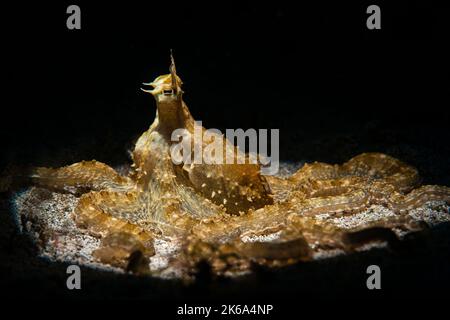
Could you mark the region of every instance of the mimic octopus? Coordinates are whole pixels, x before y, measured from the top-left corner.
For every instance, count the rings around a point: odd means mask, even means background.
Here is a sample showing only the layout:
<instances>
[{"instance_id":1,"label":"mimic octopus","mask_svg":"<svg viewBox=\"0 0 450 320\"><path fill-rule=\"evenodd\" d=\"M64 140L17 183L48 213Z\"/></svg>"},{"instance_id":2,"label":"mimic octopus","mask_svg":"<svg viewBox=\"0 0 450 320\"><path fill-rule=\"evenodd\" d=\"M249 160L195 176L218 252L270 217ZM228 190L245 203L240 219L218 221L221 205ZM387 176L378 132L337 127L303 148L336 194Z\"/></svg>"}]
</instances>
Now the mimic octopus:
<instances>
[{"instance_id":1,"label":"mimic octopus","mask_svg":"<svg viewBox=\"0 0 450 320\"><path fill-rule=\"evenodd\" d=\"M133 257L147 258L154 254L153 241L159 237L179 239L183 244L182 254L177 258L194 272L200 262L207 262L214 274L247 270L253 265L282 266L311 259L313 252L322 248L350 250L385 234L379 230L393 229L420 230L422 225L408 218L407 212L432 200L450 202L450 188L436 185L420 185L420 179L416 169L390 156L379 153L363 153L339 166L317 162L306 164L289 177L262 176L259 164L205 164L177 165L172 162L170 150L172 144L171 133L178 128L184 128L193 135L194 120L183 99L182 80L178 77L172 57L169 74L159 76L149 84L154 90L147 90L156 100L157 112L153 125L139 137L132 153L133 164L128 175L122 175L106 164L95 161L84 161L60 168L35 168L31 176L34 183L40 187L81 195L73 214L77 226L102 239L102 246L93 253L100 262L128 268ZM366 210L373 205L381 205L393 211L395 216L366 224L353 230L341 229L317 217L324 214L334 216L350 215ZM277 234L273 241L243 241L243 237L258 237ZM249 156L233 146L231 150L236 158ZM232 143L219 134L215 138L224 140L225 145Z\"/></svg>"}]
</instances>

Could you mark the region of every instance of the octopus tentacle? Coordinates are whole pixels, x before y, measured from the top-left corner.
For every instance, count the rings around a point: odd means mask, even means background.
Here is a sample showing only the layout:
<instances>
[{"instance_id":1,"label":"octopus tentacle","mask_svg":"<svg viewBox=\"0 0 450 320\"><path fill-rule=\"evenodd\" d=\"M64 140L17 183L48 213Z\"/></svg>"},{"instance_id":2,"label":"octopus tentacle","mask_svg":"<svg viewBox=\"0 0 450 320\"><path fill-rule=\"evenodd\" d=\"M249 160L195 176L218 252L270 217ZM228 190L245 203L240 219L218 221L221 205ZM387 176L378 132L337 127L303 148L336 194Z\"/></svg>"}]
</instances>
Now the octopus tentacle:
<instances>
[{"instance_id":1,"label":"octopus tentacle","mask_svg":"<svg viewBox=\"0 0 450 320\"><path fill-rule=\"evenodd\" d=\"M364 153L354 157L339 167L339 174L342 176L357 176L381 180L394 186L399 192L407 192L419 184L420 178L417 170L413 167L404 163L403 162L388 155L380 153Z\"/></svg>"},{"instance_id":2,"label":"octopus tentacle","mask_svg":"<svg viewBox=\"0 0 450 320\"><path fill-rule=\"evenodd\" d=\"M135 273L144 274L149 273L149 262L148 258L156 253L153 246L148 244L144 245L136 235L128 232L112 232L102 239L101 246L92 253L95 258L103 263L109 264Z\"/></svg>"},{"instance_id":3,"label":"octopus tentacle","mask_svg":"<svg viewBox=\"0 0 450 320\"><path fill-rule=\"evenodd\" d=\"M49 168L41 167L35 168L30 176L35 184L40 186L65 192L76 193L82 193L91 190L100 190L104 189L121 190L129 190L133 189L134 184L129 178L119 175L114 169L103 163L94 161L84 161L60 168Z\"/></svg>"},{"instance_id":4,"label":"octopus tentacle","mask_svg":"<svg viewBox=\"0 0 450 320\"><path fill-rule=\"evenodd\" d=\"M94 191L83 195L80 199L78 204L74 211L73 216L77 224L81 227L88 230L92 234L96 236L104 237L113 232L126 232L134 235L143 242L151 240L153 236L149 230L137 225L138 221L131 220L136 217L136 213L142 210L141 202L138 200L139 194L136 192L132 192Z\"/></svg>"},{"instance_id":5,"label":"octopus tentacle","mask_svg":"<svg viewBox=\"0 0 450 320\"><path fill-rule=\"evenodd\" d=\"M212 268L215 274L223 274L244 271L248 270L252 264L256 264L274 266L282 266L292 264L299 261L307 261L311 259L312 255L312 251L305 238L300 234L285 235L274 241L268 242L257 241L253 242L244 242L238 239L224 243L207 241L196 238L190 240L185 250L185 254L190 264L194 267L199 261L206 260Z\"/></svg>"},{"instance_id":6,"label":"octopus tentacle","mask_svg":"<svg viewBox=\"0 0 450 320\"><path fill-rule=\"evenodd\" d=\"M397 212L406 212L408 211L424 205L426 203L432 201L443 201L450 205L450 189L449 187L433 185L425 185L416 189L405 195L398 193L393 193L389 199L388 202L391 209Z\"/></svg>"},{"instance_id":7,"label":"octopus tentacle","mask_svg":"<svg viewBox=\"0 0 450 320\"><path fill-rule=\"evenodd\" d=\"M138 273L145 273L149 272L148 263L148 257L154 254L153 239L155 235L150 228L144 228L139 222L136 217L143 209L141 203L138 199L140 194L136 192L119 192L102 190L102 191L93 191L83 195L73 213L74 219L78 226L86 230L92 235L102 238L101 246L93 252L93 256L98 260L104 263L108 264Z\"/></svg>"}]
</instances>

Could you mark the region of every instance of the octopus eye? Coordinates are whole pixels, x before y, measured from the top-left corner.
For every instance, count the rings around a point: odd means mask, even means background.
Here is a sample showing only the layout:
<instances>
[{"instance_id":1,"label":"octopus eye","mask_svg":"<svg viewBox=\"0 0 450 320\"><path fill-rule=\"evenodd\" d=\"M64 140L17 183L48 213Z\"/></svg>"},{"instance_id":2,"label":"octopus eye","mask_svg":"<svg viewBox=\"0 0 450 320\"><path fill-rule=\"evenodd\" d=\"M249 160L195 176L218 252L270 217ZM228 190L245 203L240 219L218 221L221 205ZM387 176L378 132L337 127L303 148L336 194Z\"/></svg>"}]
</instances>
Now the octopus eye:
<instances>
[{"instance_id":1,"label":"octopus eye","mask_svg":"<svg viewBox=\"0 0 450 320\"><path fill-rule=\"evenodd\" d=\"M169 90L163 90L163 94L166 95L172 95L173 94L173 90L171 89L167 89Z\"/></svg>"}]
</instances>

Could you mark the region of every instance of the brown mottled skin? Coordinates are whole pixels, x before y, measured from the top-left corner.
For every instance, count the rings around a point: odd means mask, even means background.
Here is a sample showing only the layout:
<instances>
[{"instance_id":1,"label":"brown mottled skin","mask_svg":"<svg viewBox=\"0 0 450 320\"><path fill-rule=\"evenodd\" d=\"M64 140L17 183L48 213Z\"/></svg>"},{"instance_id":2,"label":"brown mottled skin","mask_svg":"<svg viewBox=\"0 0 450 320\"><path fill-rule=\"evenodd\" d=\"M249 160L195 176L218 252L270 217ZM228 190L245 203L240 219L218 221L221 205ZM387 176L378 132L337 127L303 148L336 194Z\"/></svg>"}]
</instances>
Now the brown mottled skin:
<instances>
[{"instance_id":1,"label":"brown mottled skin","mask_svg":"<svg viewBox=\"0 0 450 320\"><path fill-rule=\"evenodd\" d=\"M73 193L83 193L73 214L78 226L103 239L103 247L96 252L98 260L120 266L133 254L132 250L140 250L145 255L153 255L152 242L155 237L170 237L182 239L185 249L180 259L194 268L199 261L207 260L216 273L247 270L252 263L277 266L310 259L312 252L320 248L336 248L351 250L354 245L349 231L341 230L316 217L321 214L343 215L360 212L375 204L384 206L396 213L396 217L371 223L353 232L359 232L365 229L399 227L409 229L421 228L409 220L405 213L432 200L450 201L450 188L439 186L419 186L418 170L388 155L377 153L360 154L341 165L318 163L307 164L287 179L260 175L259 165L242 164L210 165L206 164L187 166L173 164L170 156L171 132L178 128L185 128L193 135L194 120L182 98L181 81L177 74L172 60L170 74L161 76L150 84L155 88L149 92L156 98L157 114L152 126L137 141L133 154L133 170L128 176L122 176L109 166L95 161L85 161L57 169L37 168L31 177L40 186ZM243 242L242 237L268 235L279 231L280 236L272 242ZM246 157L234 147L235 157ZM223 137L225 143L231 143Z\"/></svg>"}]
</instances>

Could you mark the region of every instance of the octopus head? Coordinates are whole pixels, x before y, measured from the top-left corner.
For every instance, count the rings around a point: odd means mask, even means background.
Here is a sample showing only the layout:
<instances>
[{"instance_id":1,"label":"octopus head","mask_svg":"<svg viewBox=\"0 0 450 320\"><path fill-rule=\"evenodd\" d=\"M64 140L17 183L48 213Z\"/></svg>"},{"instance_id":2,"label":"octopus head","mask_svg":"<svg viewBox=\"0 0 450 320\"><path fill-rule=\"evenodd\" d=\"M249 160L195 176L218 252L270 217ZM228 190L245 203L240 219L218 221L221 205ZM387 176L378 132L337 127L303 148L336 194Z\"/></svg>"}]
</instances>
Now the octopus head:
<instances>
[{"instance_id":1,"label":"octopus head","mask_svg":"<svg viewBox=\"0 0 450 320\"><path fill-rule=\"evenodd\" d=\"M142 84L152 86L153 90L140 89L143 91L152 94L158 102L167 102L180 99L183 92L181 88L182 84L182 80L181 80L176 73L175 63L172 54L171 57L170 74L162 75L156 78L153 82L147 83Z\"/></svg>"}]
</instances>

